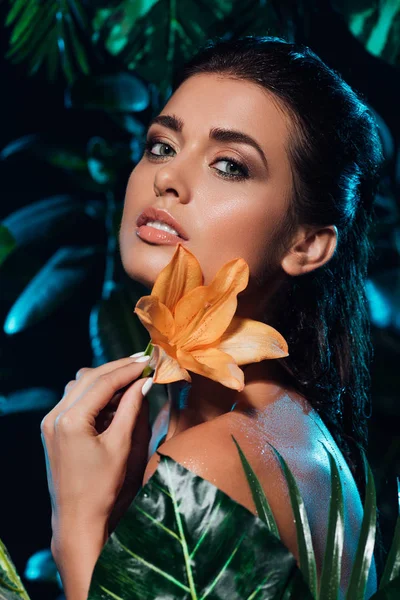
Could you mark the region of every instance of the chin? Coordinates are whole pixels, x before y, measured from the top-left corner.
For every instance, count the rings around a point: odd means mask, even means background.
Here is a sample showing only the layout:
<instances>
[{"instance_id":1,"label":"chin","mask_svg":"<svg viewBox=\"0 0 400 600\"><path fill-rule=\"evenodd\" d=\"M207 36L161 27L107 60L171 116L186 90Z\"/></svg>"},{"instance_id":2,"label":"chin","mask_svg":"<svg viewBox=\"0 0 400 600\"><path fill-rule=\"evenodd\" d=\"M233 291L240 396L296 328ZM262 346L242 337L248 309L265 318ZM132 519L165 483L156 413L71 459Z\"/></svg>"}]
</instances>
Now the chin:
<instances>
[{"instance_id":1,"label":"chin","mask_svg":"<svg viewBox=\"0 0 400 600\"><path fill-rule=\"evenodd\" d=\"M148 268L143 268L143 265L138 265L136 261L127 261L122 260L122 264L125 271L129 278L134 281L138 283L148 289L148 295L153 287L156 277L155 275L154 278Z\"/></svg>"},{"instance_id":2,"label":"chin","mask_svg":"<svg viewBox=\"0 0 400 600\"><path fill-rule=\"evenodd\" d=\"M152 246L147 245L147 247L140 250L136 248L131 248L127 250L120 249L121 262L123 267L129 278L148 288L149 295L161 270L171 261L171 256L169 252L156 253L156 256L152 251Z\"/></svg>"}]
</instances>

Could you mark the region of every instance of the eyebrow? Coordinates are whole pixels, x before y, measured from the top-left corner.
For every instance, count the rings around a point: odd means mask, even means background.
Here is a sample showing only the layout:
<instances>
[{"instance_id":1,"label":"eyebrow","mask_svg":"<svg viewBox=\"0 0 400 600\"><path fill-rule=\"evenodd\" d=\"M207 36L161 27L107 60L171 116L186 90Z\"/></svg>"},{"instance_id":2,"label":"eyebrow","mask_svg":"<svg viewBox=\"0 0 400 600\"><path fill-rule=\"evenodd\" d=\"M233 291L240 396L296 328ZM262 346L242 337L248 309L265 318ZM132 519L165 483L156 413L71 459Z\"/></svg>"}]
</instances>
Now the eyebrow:
<instances>
[{"instance_id":1,"label":"eyebrow","mask_svg":"<svg viewBox=\"0 0 400 600\"><path fill-rule=\"evenodd\" d=\"M269 169L266 157L258 142L250 136L241 131L221 128L211 128L209 134L209 139L211 139L222 142L239 143L250 145L258 152L267 170ZM159 115L153 118L152 118L148 126L148 130L154 124L159 124L178 133L182 132L184 124L183 120L173 115Z\"/></svg>"}]
</instances>

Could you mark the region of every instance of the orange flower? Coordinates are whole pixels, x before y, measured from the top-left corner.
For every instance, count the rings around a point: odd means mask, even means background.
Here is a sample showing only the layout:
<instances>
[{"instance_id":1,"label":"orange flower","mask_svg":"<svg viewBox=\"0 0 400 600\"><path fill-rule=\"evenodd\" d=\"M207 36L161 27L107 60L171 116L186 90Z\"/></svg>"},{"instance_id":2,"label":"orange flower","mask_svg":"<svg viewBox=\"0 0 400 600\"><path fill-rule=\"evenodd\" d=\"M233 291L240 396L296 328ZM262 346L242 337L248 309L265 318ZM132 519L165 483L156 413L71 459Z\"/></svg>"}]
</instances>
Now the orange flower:
<instances>
[{"instance_id":1,"label":"orange flower","mask_svg":"<svg viewBox=\"0 0 400 600\"><path fill-rule=\"evenodd\" d=\"M237 308L237 295L247 287L249 276L249 268L244 258L233 259L220 268L213 281L207 286L203 285L203 275L199 263L194 255L179 242L170 262L158 275L150 295L139 298L134 311L149 332L154 349L151 364L155 365L154 383L169 383L183 379L191 383L190 371L212 379L230 388L240 391L244 390L244 372L237 366L267 359L280 358L288 355L288 346L282 335L274 328L261 322L234 316Z\"/></svg>"}]
</instances>

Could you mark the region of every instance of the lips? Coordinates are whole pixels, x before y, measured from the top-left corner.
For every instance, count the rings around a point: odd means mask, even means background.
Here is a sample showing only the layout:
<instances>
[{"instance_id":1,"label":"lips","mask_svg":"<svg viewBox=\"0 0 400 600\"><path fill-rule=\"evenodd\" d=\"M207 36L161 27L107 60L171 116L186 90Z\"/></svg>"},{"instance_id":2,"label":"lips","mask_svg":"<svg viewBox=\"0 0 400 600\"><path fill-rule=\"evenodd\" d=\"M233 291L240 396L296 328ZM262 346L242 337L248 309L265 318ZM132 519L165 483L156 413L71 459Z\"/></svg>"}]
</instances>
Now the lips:
<instances>
[{"instance_id":1,"label":"lips","mask_svg":"<svg viewBox=\"0 0 400 600\"><path fill-rule=\"evenodd\" d=\"M183 228L166 210L153 207L148 207L140 214L138 218L136 223L138 227L145 225L149 221L160 221L170 226L176 230L179 236L185 240L189 239L187 234Z\"/></svg>"}]
</instances>

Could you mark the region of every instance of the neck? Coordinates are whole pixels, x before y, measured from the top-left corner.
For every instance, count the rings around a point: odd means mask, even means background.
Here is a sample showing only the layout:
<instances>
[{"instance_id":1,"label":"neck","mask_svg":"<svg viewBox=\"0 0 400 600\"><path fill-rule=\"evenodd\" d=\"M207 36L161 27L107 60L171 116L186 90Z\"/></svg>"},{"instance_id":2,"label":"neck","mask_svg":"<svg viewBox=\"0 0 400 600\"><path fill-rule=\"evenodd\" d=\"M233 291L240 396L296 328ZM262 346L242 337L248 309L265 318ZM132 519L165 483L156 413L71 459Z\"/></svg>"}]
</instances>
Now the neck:
<instances>
[{"instance_id":1,"label":"neck","mask_svg":"<svg viewBox=\"0 0 400 600\"><path fill-rule=\"evenodd\" d=\"M283 393L291 389L286 373L279 363L277 358L247 365L241 367L245 375L245 388L240 392L226 387L219 383L191 372L192 384L182 381L168 384L168 396L171 408L170 417L171 424L168 437L191 427L216 418L224 414L232 411L250 414L262 410L282 397Z\"/></svg>"},{"instance_id":2,"label":"neck","mask_svg":"<svg viewBox=\"0 0 400 600\"><path fill-rule=\"evenodd\" d=\"M261 410L282 396L282 392L291 389L288 374L276 358L241 366L245 376L245 388L240 392L236 391L210 379L191 372L191 384L181 380L167 385L170 408L170 425L168 437L188 428L216 418L233 410L237 412L251 412L255 410ZM245 292L239 295L236 316L250 318L268 323L269 316L275 312L276 299L287 292L288 281L278 273L278 277L269 279L268 285L261 293L254 281L250 282Z\"/></svg>"}]
</instances>

